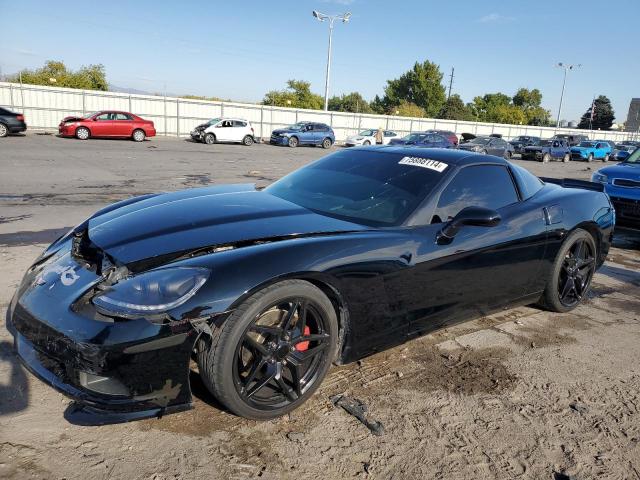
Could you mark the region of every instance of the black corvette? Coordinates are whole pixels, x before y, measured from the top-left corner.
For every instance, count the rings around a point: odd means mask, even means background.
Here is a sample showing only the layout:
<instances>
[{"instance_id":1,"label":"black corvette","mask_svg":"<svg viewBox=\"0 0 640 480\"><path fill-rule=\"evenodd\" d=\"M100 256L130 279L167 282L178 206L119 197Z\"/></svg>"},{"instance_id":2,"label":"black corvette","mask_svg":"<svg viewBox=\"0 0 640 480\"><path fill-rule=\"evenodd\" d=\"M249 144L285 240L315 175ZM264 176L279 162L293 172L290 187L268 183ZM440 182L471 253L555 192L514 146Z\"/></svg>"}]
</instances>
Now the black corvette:
<instances>
[{"instance_id":1,"label":"black corvette","mask_svg":"<svg viewBox=\"0 0 640 480\"><path fill-rule=\"evenodd\" d=\"M48 247L27 272L7 311L7 324L20 358L34 374L75 400L66 412L70 420L80 423L108 423L154 416L191 408L190 361L195 359L204 384L221 403L238 415L256 419L270 419L296 408L313 394L332 363L348 363L443 326L509 306L535 303L559 313L572 309L584 298L594 272L606 258L615 220L614 211L601 185L584 182L545 182L501 158L453 150L394 147L367 147L336 152L288 175L260 192L250 185L228 185L132 198L101 210Z\"/></svg>"}]
</instances>

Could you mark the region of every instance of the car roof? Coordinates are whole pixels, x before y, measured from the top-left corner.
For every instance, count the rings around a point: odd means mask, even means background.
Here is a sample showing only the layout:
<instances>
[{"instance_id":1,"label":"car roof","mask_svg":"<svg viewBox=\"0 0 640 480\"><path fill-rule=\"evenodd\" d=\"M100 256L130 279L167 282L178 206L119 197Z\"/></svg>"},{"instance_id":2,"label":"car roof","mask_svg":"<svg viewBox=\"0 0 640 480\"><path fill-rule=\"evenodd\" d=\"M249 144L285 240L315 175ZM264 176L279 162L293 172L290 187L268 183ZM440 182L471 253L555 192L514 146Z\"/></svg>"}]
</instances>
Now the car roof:
<instances>
[{"instance_id":1,"label":"car roof","mask_svg":"<svg viewBox=\"0 0 640 480\"><path fill-rule=\"evenodd\" d=\"M378 146L366 147L369 151L374 152L378 151L399 154L411 157L415 157L426 158L451 164L462 166L472 164L476 164L489 163L506 165L510 164L505 159L496 156L469 152L461 150L438 148L420 148L403 146L388 145L386 146Z\"/></svg>"}]
</instances>

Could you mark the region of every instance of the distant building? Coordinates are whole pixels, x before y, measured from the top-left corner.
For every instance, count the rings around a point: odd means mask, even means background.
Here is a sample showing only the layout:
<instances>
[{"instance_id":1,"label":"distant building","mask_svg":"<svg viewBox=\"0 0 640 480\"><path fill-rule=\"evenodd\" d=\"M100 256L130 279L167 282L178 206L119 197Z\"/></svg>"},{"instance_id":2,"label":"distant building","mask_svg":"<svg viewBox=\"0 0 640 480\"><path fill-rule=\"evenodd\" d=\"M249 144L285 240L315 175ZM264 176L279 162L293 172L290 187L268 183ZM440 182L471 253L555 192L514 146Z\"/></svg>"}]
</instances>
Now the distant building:
<instances>
[{"instance_id":1,"label":"distant building","mask_svg":"<svg viewBox=\"0 0 640 480\"><path fill-rule=\"evenodd\" d=\"M576 121L569 121L568 124L568 128L576 129L578 125L578 122Z\"/></svg>"},{"instance_id":2,"label":"distant building","mask_svg":"<svg viewBox=\"0 0 640 480\"><path fill-rule=\"evenodd\" d=\"M627 119L625 126L625 130L629 132L637 132L640 128L640 98L633 98L630 103Z\"/></svg>"}]
</instances>

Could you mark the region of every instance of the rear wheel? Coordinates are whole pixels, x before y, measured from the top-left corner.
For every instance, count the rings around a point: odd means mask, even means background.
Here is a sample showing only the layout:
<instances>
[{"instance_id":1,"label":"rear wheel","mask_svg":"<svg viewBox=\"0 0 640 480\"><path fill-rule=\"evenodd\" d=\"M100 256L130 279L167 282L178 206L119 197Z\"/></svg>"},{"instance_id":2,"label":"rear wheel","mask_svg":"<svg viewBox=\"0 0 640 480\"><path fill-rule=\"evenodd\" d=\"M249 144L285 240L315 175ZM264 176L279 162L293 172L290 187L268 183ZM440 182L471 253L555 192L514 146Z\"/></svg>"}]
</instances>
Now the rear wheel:
<instances>
[{"instance_id":1,"label":"rear wheel","mask_svg":"<svg viewBox=\"0 0 640 480\"><path fill-rule=\"evenodd\" d=\"M512 157L512 153L508 150L506 150L504 156L504 157L506 160L510 160Z\"/></svg>"},{"instance_id":2,"label":"rear wheel","mask_svg":"<svg viewBox=\"0 0 640 480\"><path fill-rule=\"evenodd\" d=\"M210 145L215 143L216 139L215 140L215 135L211 133L207 133L206 135L205 133L204 140L203 138L204 143Z\"/></svg>"},{"instance_id":3,"label":"rear wheel","mask_svg":"<svg viewBox=\"0 0 640 480\"><path fill-rule=\"evenodd\" d=\"M81 140L85 140L89 138L90 136L90 132L88 128L84 127L80 127L76 129L76 137Z\"/></svg>"},{"instance_id":4,"label":"rear wheel","mask_svg":"<svg viewBox=\"0 0 640 480\"><path fill-rule=\"evenodd\" d=\"M568 153L564 155L563 160L564 163L568 163L570 160L570 153L569 155Z\"/></svg>"},{"instance_id":5,"label":"rear wheel","mask_svg":"<svg viewBox=\"0 0 640 480\"><path fill-rule=\"evenodd\" d=\"M146 136L144 131L140 129L136 129L133 133L132 135L132 139L137 142L141 142L144 141Z\"/></svg>"},{"instance_id":6,"label":"rear wheel","mask_svg":"<svg viewBox=\"0 0 640 480\"><path fill-rule=\"evenodd\" d=\"M570 234L562 245L554 263L548 282L540 302L543 307L556 312L567 312L575 308L582 300L587 293L595 270L597 250L593 235L582 229L577 229Z\"/></svg>"},{"instance_id":7,"label":"rear wheel","mask_svg":"<svg viewBox=\"0 0 640 480\"><path fill-rule=\"evenodd\" d=\"M297 137L296 137L293 136L288 139L288 146L292 148L296 148L298 146L299 142Z\"/></svg>"},{"instance_id":8,"label":"rear wheel","mask_svg":"<svg viewBox=\"0 0 640 480\"><path fill-rule=\"evenodd\" d=\"M320 289L305 281L289 280L271 286L251 296L234 311L220 330L211 337L200 339L198 343L197 358L200 373L206 386L220 402L235 414L251 419L262 420L278 417L296 408L310 398L325 376L336 354L338 325L335 311L331 302Z\"/></svg>"},{"instance_id":9,"label":"rear wheel","mask_svg":"<svg viewBox=\"0 0 640 480\"><path fill-rule=\"evenodd\" d=\"M325 138L322 142L322 148L327 149L331 147L332 143L331 139L329 138Z\"/></svg>"},{"instance_id":10,"label":"rear wheel","mask_svg":"<svg viewBox=\"0 0 640 480\"><path fill-rule=\"evenodd\" d=\"M254 140L252 136L248 135L246 135L243 139L242 143L246 146L251 146L254 142Z\"/></svg>"},{"instance_id":11,"label":"rear wheel","mask_svg":"<svg viewBox=\"0 0 640 480\"><path fill-rule=\"evenodd\" d=\"M8 134L8 129L6 125L2 123L0 123L0 138L6 137Z\"/></svg>"},{"instance_id":12,"label":"rear wheel","mask_svg":"<svg viewBox=\"0 0 640 480\"><path fill-rule=\"evenodd\" d=\"M549 153L545 153L542 158L542 162L544 163L548 163L550 161L551 157Z\"/></svg>"}]
</instances>

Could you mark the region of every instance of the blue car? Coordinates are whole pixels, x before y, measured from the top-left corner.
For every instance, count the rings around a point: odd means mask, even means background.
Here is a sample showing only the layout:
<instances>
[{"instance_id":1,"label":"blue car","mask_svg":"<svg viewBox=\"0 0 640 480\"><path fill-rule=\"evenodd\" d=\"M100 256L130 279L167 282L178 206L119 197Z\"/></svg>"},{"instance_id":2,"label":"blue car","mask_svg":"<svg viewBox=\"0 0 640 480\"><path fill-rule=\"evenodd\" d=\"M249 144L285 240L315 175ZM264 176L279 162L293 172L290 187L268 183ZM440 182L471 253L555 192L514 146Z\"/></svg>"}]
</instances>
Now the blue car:
<instances>
[{"instance_id":1,"label":"blue car","mask_svg":"<svg viewBox=\"0 0 640 480\"><path fill-rule=\"evenodd\" d=\"M582 141L579 145L571 147L571 160L582 160L590 162L596 159L608 162L612 149L611 145L607 142L603 141Z\"/></svg>"},{"instance_id":2,"label":"blue car","mask_svg":"<svg viewBox=\"0 0 640 480\"><path fill-rule=\"evenodd\" d=\"M294 147L301 145L319 145L326 149L330 148L335 141L335 136L331 127L323 123L307 122L299 122L283 129L277 129L272 132L270 139L270 144Z\"/></svg>"},{"instance_id":3,"label":"blue car","mask_svg":"<svg viewBox=\"0 0 640 480\"><path fill-rule=\"evenodd\" d=\"M623 161L627 159L635 149L639 146L634 144L637 142L624 142L617 144L612 152L610 158L616 161Z\"/></svg>"},{"instance_id":4,"label":"blue car","mask_svg":"<svg viewBox=\"0 0 640 480\"><path fill-rule=\"evenodd\" d=\"M442 135L434 133L411 133L405 137L392 139L389 143L391 145L400 145L435 148L452 148L455 146L449 139Z\"/></svg>"},{"instance_id":5,"label":"blue car","mask_svg":"<svg viewBox=\"0 0 640 480\"><path fill-rule=\"evenodd\" d=\"M634 151L627 159L616 165L609 166L601 169L592 175L592 181L604 184L606 192L609 196L616 212L617 224L634 228L640 228L640 148Z\"/></svg>"}]
</instances>

